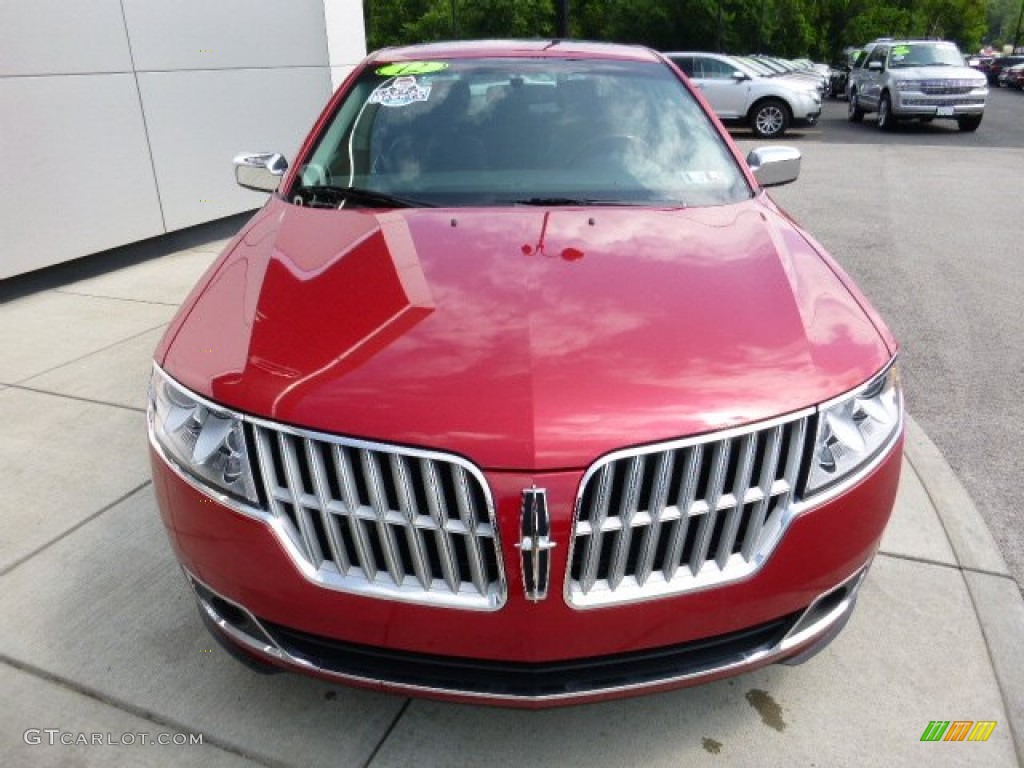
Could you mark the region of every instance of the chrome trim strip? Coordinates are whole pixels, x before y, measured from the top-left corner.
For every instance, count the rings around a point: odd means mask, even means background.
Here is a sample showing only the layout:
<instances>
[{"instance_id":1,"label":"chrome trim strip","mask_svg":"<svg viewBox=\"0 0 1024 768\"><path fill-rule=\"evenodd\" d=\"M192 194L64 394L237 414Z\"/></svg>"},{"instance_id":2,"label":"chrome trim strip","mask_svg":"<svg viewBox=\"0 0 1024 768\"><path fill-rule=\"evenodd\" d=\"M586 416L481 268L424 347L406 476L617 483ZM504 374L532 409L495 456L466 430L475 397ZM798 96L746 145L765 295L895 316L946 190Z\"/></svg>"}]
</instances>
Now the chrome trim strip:
<instances>
[{"instance_id":1,"label":"chrome trim strip","mask_svg":"<svg viewBox=\"0 0 1024 768\"><path fill-rule=\"evenodd\" d=\"M770 490L774 482L772 468L777 466L779 452L781 448L784 428L780 425L776 425L772 430L768 438L762 470L762 474L758 487L761 497L753 514L747 529L741 551L745 559L751 560L759 542L760 536L771 499Z\"/></svg>"},{"instance_id":2,"label":"chrome trim strip","mask_svg":"<svg viewBox=\"0 0 1024 768\"><path fill-rule=\"evenodd\" d=\"M643 455L631 458L625 489L622 495L618 517L623 522L617 533L608 580L613 589L621 582L625 574L633 530L631 524L638 511L644 467L646 462Z\"/></svg>"},{"instance_id":3,"label":"chrome trim strip","mask_svg":"<svg viewBox=\"0 0 1024 768\"><path fill-rule=\"evenodd\" d=\"M182 567L187 582L201 608L214 623L219 628L227 635L251 649L283 661L289 659L290 655L282 649L266 631L262 625L250 611L243 606L224 597L191 574L186 568ZM246 615L249 621L259 629L264 638L264 642L237 629L222 617L199 593L195 584L200 584L208 591Z\"/></svg>"},{"instance_id":4,"label":"chrome trim strip","mask_svg":"<svg viewBox=\"0 0 1024 768\"><path fill-rule=\"evenodd\" d=\"M675 457L673 453L664 453L660 456L653 480L650 506L655 511L655 516L650 525L645 529L641 552L636 571L636 577L640 586L644 585L653 571L654 559L661 532L662 519L669 493L672 469L674 465Z\"/></svg>"},{"instance_id":5,"label":"chrome trim strip","mask_svg":"<svg viewBox=\"0 0 1024 768\"><path fill-rule=\"evenodd\" d=\"M835 587L818 596L803 613L801 617L784 637L778 646L781 650L786 651L803 645L814 638L825 634L830 627L837 623L842 616L851 611L870 566L870 561L853 575ZM821 618L804 626L805 620L813 614L819 604L837 590L847 586L849 591L842 601Z\"/></svg>"},{"instance_id":6,"label":"chrome trim strip","mask_svg":"<svg viewBox=\"0 0 1024 768\"><path fill-rule=\"evenodd\" d=\"M400 584L387 584L376 578L372 548L366 538L363 515L346 515L365 579L353 586L352 579L329 563L315 568L309 559L303 539L293 527L282 509L280 514L248 504L203 483L182 467L162 448L155 436L151 413L147 413L147 426L150 445L163 462L185 483L225 507L268 526L296 570L308 581L318 586L340 592L384 600L485 612L497 611L506 604L508 592L500 537L492 493L482 471L469 461L455 454L345 437L290 426L235 411L198 395L175 380L154 362L153 371L205 407L271 433L286 434L297 440L310 440L330 444L333 458L338 469L343 501L351 512L359 507L352 469L341 447L407 457L428 464L435 480L439 465L449 464L464 484L471 475L480 485L489 521L483 533L493 539L496 553L497 582L489 587L481 574L474 582L481 594L458 590L459 578L454 554L449 550L441 560L445 580L436 582L449 588L424 590L418 579L406 579ZM431 508L431 517L439 524L435 533L445 539L444 531L456 528L465 531L468 527L464 520L453 521L442 508L437 518ZM261 473L266 473L267 451L256 450L250 460L258 463ZM259 442L262 430L254 428L253 432ZM281 500L270 498L267 502L280 505ZM310 496L310 503L316 502L316 496Z\"/></svg>"},{"instance_id":7,"label":"chrome trim strip","mask_svg":"<svg viewBox=\"0 0 1024 768\"><path fill-rule=\"evenodd\" d=\"M199 580L203 587L240 610L264 633L269 642L262 643L231 626L196 594L200 603L225 633L247 648L308 672L338 680L373 686L383 686L389 691L440 697L453 697L498 702L552 703L636 692L728 673L738 674L747 668L782 661L813 645L814 641L822 637L855 606L857 593L870 566L870 560L852 576L821 594L804 610L792 629L776 645L749 654L740 661L716 666L708 666L695 672L644 682L583 691L535 696L518 696L506 694L496 694L396 683L383 679L340 673L320 667L306 659L293 656L276 644L260 623L247 608L224 597ZM847 597L823 618L794 633L794 631L819 602L837 589L852 582L856 582ZM196 578L183 569L190 581ZM194 593L196 588L190 583Z\"/></svg>"},{"instance_id":8,"label":"chrome trim strip","mask_svg":"<svg viewBox=\"0 0 1024 768\"><path fill-rule=\"evenodd\" d=\"M686 538L691 516L682 514L681 510L687 510L691 509L695 500L697 488L697 476L699 472L703 455L703 443L691 446L687 452L687 461L676 506L680 513L678 520L673 524L672 538L666 554L666 568L662 571L666 582L674 578L676 572L682 564L682 551Z\"/></svg>"}]
</instances>

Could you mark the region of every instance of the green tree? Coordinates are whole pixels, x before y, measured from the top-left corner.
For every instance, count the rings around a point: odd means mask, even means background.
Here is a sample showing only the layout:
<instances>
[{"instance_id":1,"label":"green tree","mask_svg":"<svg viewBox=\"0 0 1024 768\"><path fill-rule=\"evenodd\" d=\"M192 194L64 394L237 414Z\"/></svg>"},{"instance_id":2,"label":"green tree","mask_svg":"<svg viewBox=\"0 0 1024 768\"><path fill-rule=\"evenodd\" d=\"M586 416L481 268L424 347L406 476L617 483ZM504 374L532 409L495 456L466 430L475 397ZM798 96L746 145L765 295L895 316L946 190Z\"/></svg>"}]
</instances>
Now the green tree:
<instances>
[{"instance_id":1,"label":"green tree","mask_svg":"<svg viewBox=\"0 0 1024 768\"><path fill-rule=\"evenodd\" d=\"M644 44L659 50L718 50L769 53L834 61L845 47L861 45L879 36L937 36L956 41L964 51L976 50L984 40L999 44L1012 41L1021 0L570 0L570 33L577 38ZM364 0L369 48L443 39L502 37L549 37L555 33L556 0Z\"/></svg>"}]
</instances>

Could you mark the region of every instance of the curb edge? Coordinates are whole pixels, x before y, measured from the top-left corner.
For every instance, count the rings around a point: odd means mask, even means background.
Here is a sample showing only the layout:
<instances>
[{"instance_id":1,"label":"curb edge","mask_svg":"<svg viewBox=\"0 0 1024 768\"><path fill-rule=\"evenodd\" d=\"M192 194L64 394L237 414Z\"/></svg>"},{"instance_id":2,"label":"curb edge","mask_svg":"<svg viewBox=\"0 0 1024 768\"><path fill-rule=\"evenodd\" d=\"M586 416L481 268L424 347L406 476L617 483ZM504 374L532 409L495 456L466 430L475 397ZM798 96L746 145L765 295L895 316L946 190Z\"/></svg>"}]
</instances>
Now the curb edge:
<instances>
[{"instance_id":1,"label":"curb edge","mask_svg":"<svg viewBox=\"0 0 1024 768\"><path fill-rule=\"evenodd\" d=\"M912 417L907 414L905 456L923 485L945 531L962 575L989 653L990 660L1003 701L1019 763L1024 766L1024 656L1019 652L1024 640L1024 599L1018 586L1010 574L990 530L959 479L938 448Z\"/></svg>"}]
</instances>

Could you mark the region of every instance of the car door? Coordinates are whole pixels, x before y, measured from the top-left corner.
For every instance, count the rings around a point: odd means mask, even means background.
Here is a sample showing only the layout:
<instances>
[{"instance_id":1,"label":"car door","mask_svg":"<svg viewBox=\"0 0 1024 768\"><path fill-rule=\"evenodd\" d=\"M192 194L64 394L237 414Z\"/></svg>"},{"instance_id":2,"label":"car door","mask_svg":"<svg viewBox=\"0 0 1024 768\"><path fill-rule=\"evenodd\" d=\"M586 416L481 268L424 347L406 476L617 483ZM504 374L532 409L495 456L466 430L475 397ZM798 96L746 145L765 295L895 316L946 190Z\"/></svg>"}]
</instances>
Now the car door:
<instances>
[{"instance_id":1,"label":"car door","mask_svg":"<svg viewBox=\"0 0 1024 768\"><path fill-rule=\"evenodd\" d=\"M749 90L749 79L738 79L733 75L737 70L734 65L713 57L694 57L695 84L701 89L717 115L724 119L739 119L745 117Z\"/></svg>"},{"instance_id":2,"label":"car door","mask_svg":"<svg viewBox=\"0 0 1024 768\"><path fill-rule=\"evenodd\" d=\"M861 106L871 109L877 109L880 97L889 50L889 45L878 45L871 52L864 63L859 90L859 99Z\"/></svg>"}]
</instances>

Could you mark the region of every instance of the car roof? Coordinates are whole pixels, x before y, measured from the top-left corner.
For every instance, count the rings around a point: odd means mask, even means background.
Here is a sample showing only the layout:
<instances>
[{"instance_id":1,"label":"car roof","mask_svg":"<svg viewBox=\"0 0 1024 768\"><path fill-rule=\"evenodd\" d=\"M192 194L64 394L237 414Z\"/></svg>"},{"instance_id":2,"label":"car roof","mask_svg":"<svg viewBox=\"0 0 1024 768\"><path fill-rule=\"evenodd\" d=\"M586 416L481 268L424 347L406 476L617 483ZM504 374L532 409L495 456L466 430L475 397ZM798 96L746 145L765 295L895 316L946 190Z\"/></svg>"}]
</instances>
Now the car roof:
<instances>
[{"instance_id":1,"label":"car roof","mask_svg":"<svg viewBox=\"0 0 1024 768\"><path fill-rule=\"evenodd\" d=\"M664 52L663 55L667 57L680 56L704 56L720 58L732 58L731 54L703 51L673 51L669 52Z\"/></svg>"},{"instance_id":2,"label":"car roof","mask_svg":"<svg viewBox=\"0 0 1024 768\"><path fill-rule=\"evenodd\" d=\"M374 58L392 61L411 61L432 58L448 59L455 58L482 58L486 57L531 58L543 57L560 58L608 59L653 62L660 62L658 55L650 49L640 46L574 40L552 39L496 39L488 40L438 42L381 49L374 54Z\"/></svg>"}]
</instances>

